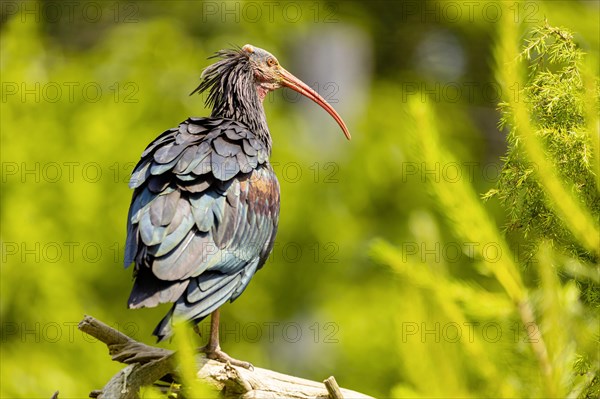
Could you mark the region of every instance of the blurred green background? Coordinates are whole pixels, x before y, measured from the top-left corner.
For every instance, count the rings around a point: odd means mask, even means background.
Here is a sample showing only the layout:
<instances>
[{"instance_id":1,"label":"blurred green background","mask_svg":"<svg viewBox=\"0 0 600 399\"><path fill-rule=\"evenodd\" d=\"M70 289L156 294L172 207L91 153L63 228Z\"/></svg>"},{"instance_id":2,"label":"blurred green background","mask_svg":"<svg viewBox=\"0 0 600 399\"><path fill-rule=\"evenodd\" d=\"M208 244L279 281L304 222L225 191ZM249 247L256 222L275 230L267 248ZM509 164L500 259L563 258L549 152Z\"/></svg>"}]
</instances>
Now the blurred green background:
<instances>
[{"instance_id":1,"label":"blurred green background","mask_svg":"<svg viewBox=\"0 0 600 399\"><path fill-rule=\"evenodd\" d=\"M122 269L126 216L131 195L127 180L144 147L160 133L190 116L207 116L202 96L190 96L210 55L221 48L250 43L274 53L282 65L326 97L346 120L354 139L347 143L333 120L319 107L289 91L274 92L264 102L274 145L272 162L281 182L282 206L278 239L271 258L240 299L222 309L222 347L231 355L280 372L320 381L333 374L341 386L379 397L513 397L542 396L544 383L529 344L531 337L499 284L454 233L425 179L467 183L478 196L496 185L506 147L506 132L498 129L501 88L494 75L494 47L500 22L508 20L523 32L544 22L569 28L585 52L597 56L599 44L598 1L511 2L501 9L498 2L390 1L355 2L285 1L204 2L179 0L140 2L37 2L3 1L1 11L1 135L2 143L1 397L47 398L58 389L62 398L86 397L90 390L101 388L122 366L109 360L105 346L81 334L75 326L87 313L144 342L153 344L152 330L169 307L131 311L125 307L132 283L131 271ZM416 130L408 103L427 103L436 114L441 143L457 161L453 163L426 163L407 132ZM586 351L597 354L598 319L576 329L588 329ZM496 200L483 205L500 231L507 216ZM568 306L585 315L577 300L577 287L570 286L561 291ZM524 281L535 291L540 277L530 268L521 267ZM517 259L523 242L516 239L510 242Z\"/></svg>"}]
</instances>

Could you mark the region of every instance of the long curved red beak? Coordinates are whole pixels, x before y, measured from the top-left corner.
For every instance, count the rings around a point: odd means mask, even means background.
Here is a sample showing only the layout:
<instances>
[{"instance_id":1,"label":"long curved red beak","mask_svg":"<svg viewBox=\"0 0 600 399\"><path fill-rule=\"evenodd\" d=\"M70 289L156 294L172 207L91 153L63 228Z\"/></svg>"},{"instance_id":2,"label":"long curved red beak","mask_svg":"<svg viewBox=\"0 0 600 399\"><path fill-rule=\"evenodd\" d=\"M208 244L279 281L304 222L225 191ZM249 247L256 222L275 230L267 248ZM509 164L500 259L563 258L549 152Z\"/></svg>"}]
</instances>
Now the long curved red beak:
<instances>
[{"instance_id":1,"label":"long curved red beak","mask_svg":"<svg viewBox=\"0 0 600 399\"><path fill-rule=\"evenodd\" d=\"M281 67L279 71L283 79L283 85L307 97L319 105L329 113L336 121L342 130L347 139L350 140L351 136L344 122L341 117L329 103L315 91L299 79L285 69Z\"/></svg>"}]
</instances>

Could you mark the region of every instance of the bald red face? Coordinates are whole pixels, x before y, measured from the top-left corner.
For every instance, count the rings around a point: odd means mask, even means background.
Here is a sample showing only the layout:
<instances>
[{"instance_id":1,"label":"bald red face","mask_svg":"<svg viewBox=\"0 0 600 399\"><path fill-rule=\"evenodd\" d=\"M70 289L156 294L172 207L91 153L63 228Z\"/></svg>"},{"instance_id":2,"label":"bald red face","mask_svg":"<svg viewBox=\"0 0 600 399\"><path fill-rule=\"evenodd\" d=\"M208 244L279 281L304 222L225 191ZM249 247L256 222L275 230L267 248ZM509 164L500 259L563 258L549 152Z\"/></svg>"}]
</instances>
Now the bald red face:
<instances>
[{"instance_id":1,"label":"bald red face","mask_svg":"<svg viewBox=\"0 0 600 399\"><path fill-rule=\"evenodd\" d=\"M273 55L262 49L247 44L241 49L247 54L254 71L257 85L256 86L257 93L262 102L268 93L283 86L287 87L307 97L319 105L329 113L336 121L342 130L347 139L350 140L351 136L344 122L341 117L329 103L315 91L299 79L279 65L279 63Z\"/></svg>"}]
</instances>

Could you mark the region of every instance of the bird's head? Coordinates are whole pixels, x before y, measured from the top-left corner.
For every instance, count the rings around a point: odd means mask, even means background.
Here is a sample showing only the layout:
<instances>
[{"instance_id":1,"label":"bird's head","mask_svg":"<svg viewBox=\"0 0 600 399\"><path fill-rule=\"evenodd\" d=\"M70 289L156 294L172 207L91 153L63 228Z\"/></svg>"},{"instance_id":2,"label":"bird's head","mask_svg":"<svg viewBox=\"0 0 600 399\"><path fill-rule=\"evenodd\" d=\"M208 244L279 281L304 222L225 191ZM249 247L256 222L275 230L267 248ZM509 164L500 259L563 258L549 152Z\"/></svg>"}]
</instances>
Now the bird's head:
<instances>
[{"instance_id":1,"label":"bird's head","mask_svg":"<svg viewBox=\"0 0 600 399\"><path fill-rule=\"evenodd\" d=\"M282 75L281 74L283 69L279 64L278 60L270 53L265 50L247 44L241 49L245 56L247 56L251 69L255 79L256 88L260 99L263 100L269 92L282 87L283 83Z\"/></svg>"},{"instance_id":2,"label":"bird's head","mask_svg":"<svg viewBox=\"0 0 600 399\"><path fill-rule=\"evenodd\" d=\"M247 44L238 50L222 50L216 54L223 59L205 69L202 75L203 81L195 91L203 91L210 88L208 103L216 106L219 100L229 99L239 101L229 94L234 93L238 96L249 96L254 94L262 101L270 91L283 87L287 87L307 97L325 109L338 123L347 139L350 140L351 136L342 118L328 102L313 89L282 67L274 56L267 51L249 44ZM245 80L249 75L250 81ZM247 91L252 90L256 93L251 93Z\"/></svg>"}]
</instances>

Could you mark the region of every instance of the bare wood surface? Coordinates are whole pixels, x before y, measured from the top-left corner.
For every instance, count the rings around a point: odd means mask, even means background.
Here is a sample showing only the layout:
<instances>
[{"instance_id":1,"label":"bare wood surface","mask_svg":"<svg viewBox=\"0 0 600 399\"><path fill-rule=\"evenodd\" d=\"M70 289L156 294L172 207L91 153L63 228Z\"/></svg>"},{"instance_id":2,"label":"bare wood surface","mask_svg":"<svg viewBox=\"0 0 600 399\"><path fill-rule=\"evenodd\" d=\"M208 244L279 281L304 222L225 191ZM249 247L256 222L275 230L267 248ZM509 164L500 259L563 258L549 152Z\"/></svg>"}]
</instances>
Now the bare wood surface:
<instances>
[{"instance_id":1,"label":"bare wood surface","mask_svg":"<svg viewBox=\"0 0 600 399\"><path fill-rule=\"evenodd\" d=\"M172 351L147 345L134 340L100 321L90 316L85 316L83 320L79 323L78 328L82 331L106 344L109 350L112 360L125 364L146 363L164 358L166 356L170 356L174 353Z\"/></svg>"},{"instance_id":2,"label":"bare wood surface","mask_svg":"<svg viewBox=\"0 0 600 399\"><path fill-rule=\"evenodd\" d=\"M330 377L325 380L324 379L324 384L328 392L331 399L344 399L344 395L341 390L334 376L330 376Z\"/></svg>"},{"instance_id":3,"label":"bare wood surface","mask_svg":"<svg viewBox=\"0 0 600 399\"><path fill-rule=\"evenodd\" d=\"M295 398L334 399L338 398L330 395L324 383L309 380L256 367L252 371L242 368L228 365L202 357L198 359L199 368L198 377L207 381L225 392L236 392L233 396L224 396L228 398ZM361 393L341 388L339 398L351 399L374 399Z\"/></svg>"},{"instance_id":4,"label":"bare wood surface","mask_svg":"<svg viewBox=\"0 0 600 399\"><path fill-rule=\"evenodd\" d=\"M316 382L256 367L252 370L217 362L199 354L197 358L198 378L208 382L221 391L221 397L228 399L238 398L243 399L261 398L330 399L373 399L372 397L353 391L340 388L332 377L328 378L329 383ZM80 330L96 338L107 345L111 359L129 365L113 376L101 391L92 391L91 396L101 399L138 399L140 387L150 385L168 375L177 380L177 367L174 360L174 352L166 349L154 347L138 342L90 316L85 316L78 326Z\"/></svg>"}]
</instances>

